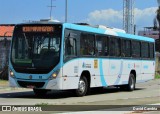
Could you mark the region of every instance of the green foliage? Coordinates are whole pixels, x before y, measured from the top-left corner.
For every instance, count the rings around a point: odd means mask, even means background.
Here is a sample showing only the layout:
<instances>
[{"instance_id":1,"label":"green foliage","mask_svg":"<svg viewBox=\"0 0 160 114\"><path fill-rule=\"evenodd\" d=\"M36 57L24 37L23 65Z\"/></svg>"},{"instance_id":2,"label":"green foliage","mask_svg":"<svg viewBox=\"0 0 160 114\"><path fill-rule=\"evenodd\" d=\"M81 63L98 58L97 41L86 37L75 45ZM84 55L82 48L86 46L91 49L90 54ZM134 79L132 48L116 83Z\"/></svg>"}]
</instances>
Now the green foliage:
<instances>
[{"instance_id":1,"label":"green foliage","mask_svg":"<svg viewBox=\"0 0 160 114\"><path fill-rule=\"evenodd\" d=\"M8 85L8 81L6 80L0 80L0 86L3 85Z\"/></svg>"},{"instance_id":2,"label":"green foliage","mask_svg":"<svg viewBox=\"0 0 160 114\"><path fill-rule=\"evenodd\" d=\"M155 79L160 79L160 74L156 74L155 77Z\"/></svg>"}]
</instances>

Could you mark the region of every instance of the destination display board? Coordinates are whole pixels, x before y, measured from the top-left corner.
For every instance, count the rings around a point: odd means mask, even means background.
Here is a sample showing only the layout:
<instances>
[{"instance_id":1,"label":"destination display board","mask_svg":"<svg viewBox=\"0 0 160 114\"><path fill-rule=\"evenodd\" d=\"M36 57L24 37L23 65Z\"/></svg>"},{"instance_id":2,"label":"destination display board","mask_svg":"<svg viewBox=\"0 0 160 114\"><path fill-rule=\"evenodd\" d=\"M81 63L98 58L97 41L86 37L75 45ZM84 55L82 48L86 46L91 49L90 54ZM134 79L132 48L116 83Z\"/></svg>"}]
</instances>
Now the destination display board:
<instances>
[{"instance_id":1,"label":"destination display board","mask_svg":"<svg viewBox=\"0 0 160 114\"><path fill-rule=\"evenodd\" d=\"M23 26L22 29L23 32L54 32L54 29L56 29L52 26Z\"/></svg>"}]
</instances>

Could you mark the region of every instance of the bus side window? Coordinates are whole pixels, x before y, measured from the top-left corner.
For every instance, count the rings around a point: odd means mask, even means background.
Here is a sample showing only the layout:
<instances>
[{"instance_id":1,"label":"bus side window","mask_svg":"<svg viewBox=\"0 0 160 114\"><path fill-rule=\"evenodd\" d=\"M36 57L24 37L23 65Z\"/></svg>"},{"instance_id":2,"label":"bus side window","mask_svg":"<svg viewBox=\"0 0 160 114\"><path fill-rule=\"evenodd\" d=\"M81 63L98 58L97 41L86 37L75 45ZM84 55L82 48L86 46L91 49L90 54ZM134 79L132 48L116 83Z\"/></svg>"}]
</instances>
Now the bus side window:
<instances>
[{"instance_id":1,"label":"bus side window","mask_svg":"<svg viewBox=\"0 0 160 114\"><path fill-rule=\"evenodd\" d=\"M131 41L130 40L122 39L121 43L122 43L121 47L122 45L122 51L121 56L124 57L131 57Z\"/></svg>"},{"instance_id":2,"label":"bus side window","mask_svg":"<svg viewBox=\"0 0 160 114\"><path fill-rule=\"evenodd\" d=\"M111 37L110 36L109 44L110 48L109 49L109 55L111 56L115 56L115 38Z\"/></svg>"},{"instance_id":3,"label":"bus side window","mask_svg":"<svg viewBox=\"0 0 160 114\"><path fill-rule=\"evenodd\" d=\"M98 56L108 56L108 38L106 36L102 36L98 35L96 37L96 47L97 51L96 49Z\"/></svg>"},{"instance_id":4,"label":"bus side window","mask_svg":"<svg viewBox=\"0 0 160 114\"><path fill-rule=\"evenodd\" d=\"M153 59L154 57L154 44L150 43L149 46L150 53L148 54L150 54L150 58Z\"/></svg>"},{"instance_id":5,"label":"bus side window","mask_svg":"<svg viewBox=\"0 0 160 114\"><path fill-rule=\"evenodd\" d=\"M141 53L140 48L141 50L140 42L138 41L132 41L132 57L136 58L140 58L141 56L140 51ZM143 47L143 46L142 45L142 47Z\"/></svg>"},{"instance_id":6,"label":"bus side window","mask_svg":"<svg viewBox=\"0 0 160 114\"><path fill-rule=\"evenodd\" d=\"M146 42L142 42L141 45L141 52L142 58L146 58L145 59L149 58L149 44Z\"/></svg>"},{"instance_id":7,"label":"bus side window","mask_svg":"<svg viewBox=\"0 0 160 114\"><path fill-rule=\"evenodd\" d=\"M86 34L82 33L81 35L80 44L80 54L83 55L95 55L95 44L94 35L90 34Z\"/></svg>"},{"instance_id":8,"label":"bus side window","mask_svg":"<svg viewBox=\"0 0 160 114\"><path fill-rule=\"evenodd\" d=\"M77 54L76 49L76 39L71 37L71 33L69 33L67 37L65 39L65 56L76 56L76 52Z\"/></svg>"}]
</instances>

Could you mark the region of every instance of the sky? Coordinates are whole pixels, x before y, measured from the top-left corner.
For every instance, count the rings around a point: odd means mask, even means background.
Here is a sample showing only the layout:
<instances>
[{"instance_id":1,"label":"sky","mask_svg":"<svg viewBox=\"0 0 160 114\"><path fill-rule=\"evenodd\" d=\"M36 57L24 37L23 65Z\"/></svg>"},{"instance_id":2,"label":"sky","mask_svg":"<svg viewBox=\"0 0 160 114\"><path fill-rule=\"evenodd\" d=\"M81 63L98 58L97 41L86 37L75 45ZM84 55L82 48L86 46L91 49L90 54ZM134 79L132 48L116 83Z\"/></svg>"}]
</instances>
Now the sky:
<instances>
[{"instance_id":1,"label":"sky","mask_svg":"<svg viewBox=\"0 0 160 114\"><path fill-rule=\"evenodd\" d=\"M81 22L86 23L88 23L94 25L103 25L122 29L123 27L123 0L68 0L68 22L73 23ZM41 19L46 19L50 17L50 8L47 6L50 6L51 1L49 0L0 0L0 24L15 24L29 21L29 20L33 21L37 21ZM137 29L141 29L148 26L153 26L153 19L155 18L158 5L157 0L135 0L135 22ZM53 0L53 6L57 7L53 7L52 14L52 18L59 21L64 22L65 20L65 0Z\"/></svg>"}]
</instances>

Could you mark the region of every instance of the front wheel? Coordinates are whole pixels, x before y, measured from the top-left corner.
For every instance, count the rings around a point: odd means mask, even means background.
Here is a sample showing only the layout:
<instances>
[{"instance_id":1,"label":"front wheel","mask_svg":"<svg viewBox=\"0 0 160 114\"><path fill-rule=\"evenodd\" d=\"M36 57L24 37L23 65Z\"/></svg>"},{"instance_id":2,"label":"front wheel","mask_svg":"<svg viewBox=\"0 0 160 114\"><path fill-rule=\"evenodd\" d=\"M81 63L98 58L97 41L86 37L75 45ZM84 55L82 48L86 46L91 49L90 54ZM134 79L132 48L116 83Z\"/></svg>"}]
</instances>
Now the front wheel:
<instances>
[{"instance_id":1,"label":"front wheel","mask_svg":"<svg viewBox=\"0 0 160 114\"><path fill-rule=\"evenodd\" d=\"M85 76L84 76L80 78L78 86L78 89L76 89L76 94L78 97L85 96L87 92L88 88L88 84L87 80Z\"/></svg>"}]
</instances>

